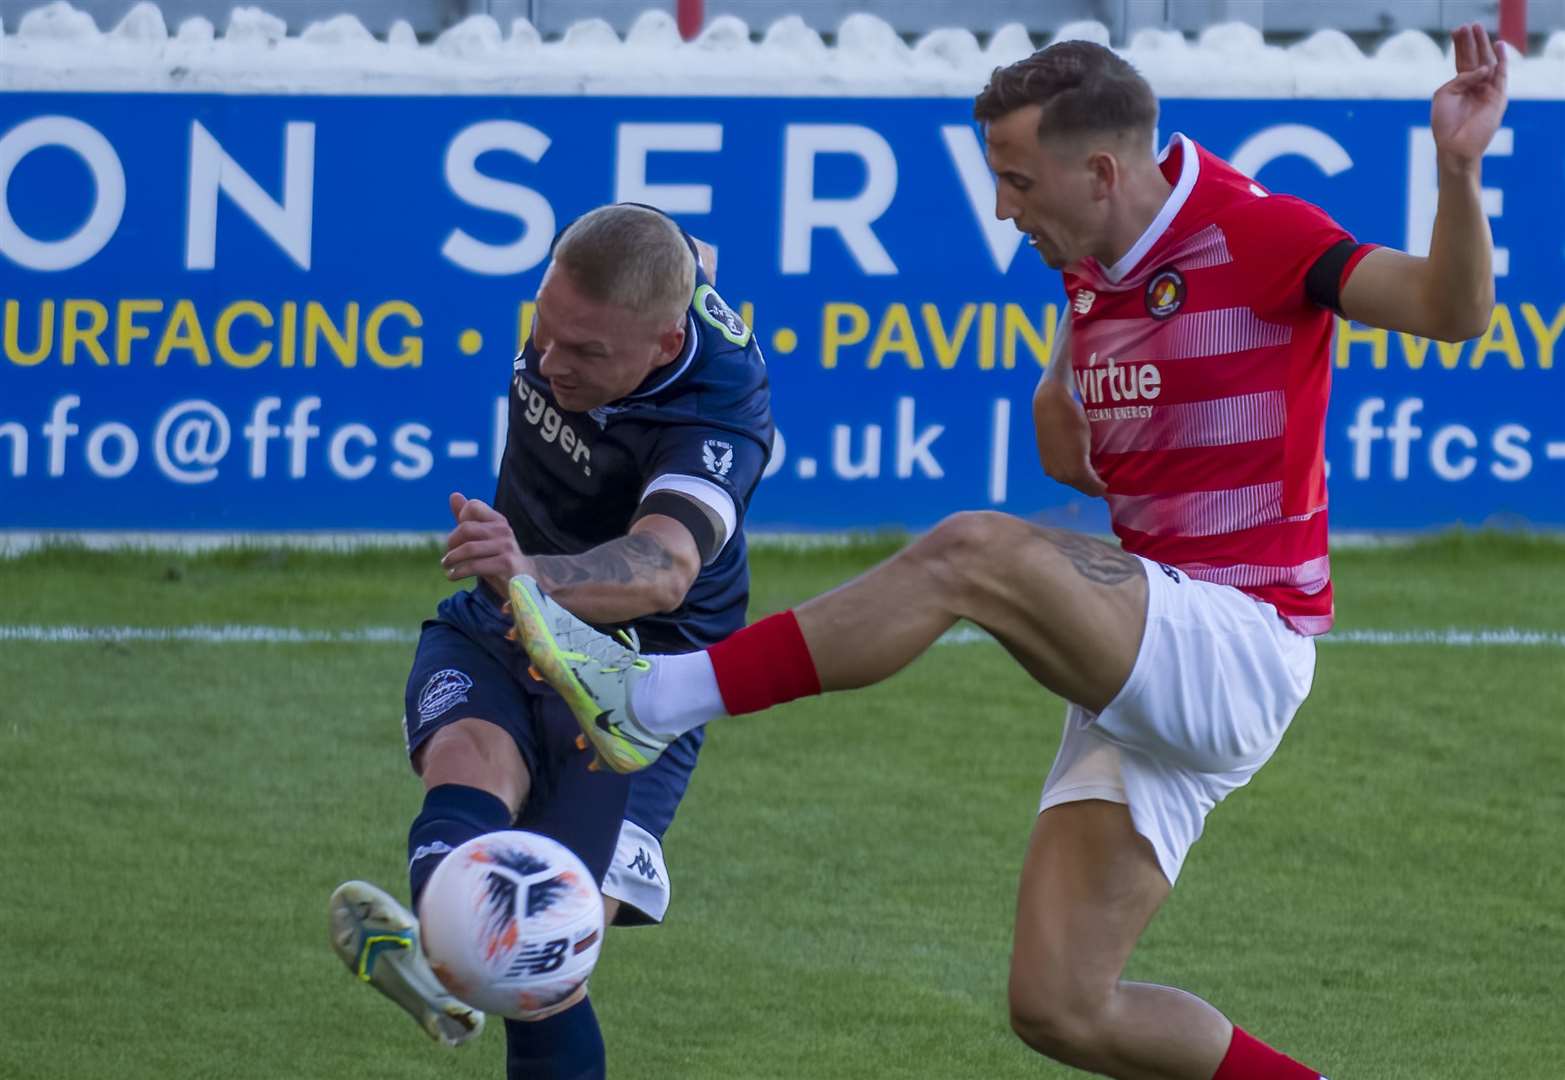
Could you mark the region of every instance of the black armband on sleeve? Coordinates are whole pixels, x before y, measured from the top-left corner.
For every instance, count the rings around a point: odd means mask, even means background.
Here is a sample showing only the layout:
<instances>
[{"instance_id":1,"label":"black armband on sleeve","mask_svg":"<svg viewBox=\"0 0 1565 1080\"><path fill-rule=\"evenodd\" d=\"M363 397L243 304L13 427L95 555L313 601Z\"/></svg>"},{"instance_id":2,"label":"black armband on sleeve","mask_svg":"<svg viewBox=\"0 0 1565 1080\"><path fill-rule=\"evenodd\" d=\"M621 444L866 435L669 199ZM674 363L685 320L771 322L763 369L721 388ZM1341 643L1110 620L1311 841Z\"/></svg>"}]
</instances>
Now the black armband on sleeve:
<instances>
[{"instance_id":1,"label":"black armband on sleeve","mask_svg":"<svg viewBox=\"0 0 1565 1080\"><path fill-rule=\"evenodd\" d=\"M649 515L661 515L675 520L687 528L695 542L703 565L709 564L721 550L727 540L721 520L710 510L695 500L671 490L657 490L646 496L639 504L631 523Z\"/></svg>"},{"instance_id":2,"label":"black armband on sleeve","mask_svg":"<svg viewBox=\"0 0 1565 1080\"><path fill-rule=\"evenodd\" d=\"M1319 256L1306 275L1305 286L1307 297L1316 304L1341 314L1340 293L1342 273L1348 262L1362 246L1356 240L1344 239L1335 244Z\"/></svg>"}]
</instances>

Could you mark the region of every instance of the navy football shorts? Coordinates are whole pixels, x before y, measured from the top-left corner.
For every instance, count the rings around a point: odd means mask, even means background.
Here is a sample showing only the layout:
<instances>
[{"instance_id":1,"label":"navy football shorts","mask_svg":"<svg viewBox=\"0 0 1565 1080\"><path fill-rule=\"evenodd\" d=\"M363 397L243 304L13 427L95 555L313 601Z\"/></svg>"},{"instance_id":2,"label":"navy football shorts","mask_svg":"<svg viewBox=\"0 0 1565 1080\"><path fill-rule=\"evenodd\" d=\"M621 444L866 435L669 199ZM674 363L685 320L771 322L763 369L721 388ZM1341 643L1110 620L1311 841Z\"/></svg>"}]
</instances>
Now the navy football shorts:
<instances>
[{"instance_id":1,"label":"navy football shorts","mask_svg":"<svg viewBox=\"0 0 1565 1080\"><path fill-rule=\"evenodd\" d=\"M470 716L494 723L511 735L529 771L532 789L513 827L553 837L576 853L611 894L636 910L621 909L620 922L660 921L667 903L666 871L660 846L694 770L703 736L701 728L680 738L648 769L626 776L607 770L588 772L591 753L576 748L579 725L556 691L529 675L526 654L504 636L511 626L492 590L482 585L443 600L434 619L424 622L405 693L404 732L410 758L438 729ZM625 878L629 891L612 885ZM617 847L628 858L616 860Z\"/></svg>"}]
</instances>

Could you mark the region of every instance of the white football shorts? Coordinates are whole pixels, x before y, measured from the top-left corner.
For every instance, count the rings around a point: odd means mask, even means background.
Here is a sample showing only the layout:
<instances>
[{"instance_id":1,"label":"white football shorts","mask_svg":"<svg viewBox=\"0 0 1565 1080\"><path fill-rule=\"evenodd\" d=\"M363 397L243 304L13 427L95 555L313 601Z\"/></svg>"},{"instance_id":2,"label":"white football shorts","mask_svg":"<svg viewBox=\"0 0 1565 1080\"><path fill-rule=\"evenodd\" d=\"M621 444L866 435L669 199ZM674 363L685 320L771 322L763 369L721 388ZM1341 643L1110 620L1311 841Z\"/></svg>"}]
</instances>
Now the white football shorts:
<instances>
[{"instance_id":1,"label":"white football shorts","mask_svg":"<svg viewBox=\"0 0 1565 1080\"><path fill-rule=\"evenodd\" d=\"M622 901L616 922L620 925L640 925L663 922L670 900L670 880L659 839L636 823L626 819L622 823L615 854L602 884L603 895Z\"/></svg>"},{"instance_id":2,"label":"white football shorts","mask_svg":"<svg viewBox=\"0 0 1565 1080\"><path fill-rule=\"evenodd\" d=\"M1227 795L1245 784L1275 751L1313 682L1315 641L1290 629L1272 606L1231 587L1194 580L1182 572L1142 558L1149 588L1146 628L1132 672L1117 697L1097 716L1076 704L1068 706L1060 748L1043 788L1040 811L1062 803L1098 799L1127 804L1137 831L1147 838L1169 883L1175 882L1190 848L1202 832L1206 815Z\"/></svg>"}]
</instances>

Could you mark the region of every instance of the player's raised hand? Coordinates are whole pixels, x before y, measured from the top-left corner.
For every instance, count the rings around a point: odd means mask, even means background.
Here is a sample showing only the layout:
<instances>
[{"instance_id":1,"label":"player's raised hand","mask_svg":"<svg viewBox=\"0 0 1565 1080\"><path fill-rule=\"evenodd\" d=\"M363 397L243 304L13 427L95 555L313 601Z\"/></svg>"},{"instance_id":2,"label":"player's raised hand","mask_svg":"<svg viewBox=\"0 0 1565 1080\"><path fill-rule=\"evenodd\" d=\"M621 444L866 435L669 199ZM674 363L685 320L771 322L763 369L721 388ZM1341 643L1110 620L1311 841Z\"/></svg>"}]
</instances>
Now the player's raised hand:
<instances>
[{"instance_id":1,"label":"player's raised hand","mask_svg":"<svg viewBox=\"0 0 1565 1080\"><path fill-rule=\"evenodd\" d=\"M1497 48L1481 25L1474 23L1457 28L1452 35L1457 75L1437 90L1432 101L1431 127L1437 150L1455 165L1476 166L1500 125L1506 107L1507 63L1505 48Z\"/></svg>"},{"instance_id":2,"label":"player's raised hand","mask_svg":"<svg viewBox=\"0 0 1565 1080\"><path fill-rule=\"evenodd\" d=\"M440 563L448 578L455 581L474 576L483 577L502 597L506 595L510 578L529 569L530 561L521 552L509 523L503 515L481 500L467 498L458 491L449 495L449 506L456 524L446 539L446 551Z\"/></svg>"}]
</instances>

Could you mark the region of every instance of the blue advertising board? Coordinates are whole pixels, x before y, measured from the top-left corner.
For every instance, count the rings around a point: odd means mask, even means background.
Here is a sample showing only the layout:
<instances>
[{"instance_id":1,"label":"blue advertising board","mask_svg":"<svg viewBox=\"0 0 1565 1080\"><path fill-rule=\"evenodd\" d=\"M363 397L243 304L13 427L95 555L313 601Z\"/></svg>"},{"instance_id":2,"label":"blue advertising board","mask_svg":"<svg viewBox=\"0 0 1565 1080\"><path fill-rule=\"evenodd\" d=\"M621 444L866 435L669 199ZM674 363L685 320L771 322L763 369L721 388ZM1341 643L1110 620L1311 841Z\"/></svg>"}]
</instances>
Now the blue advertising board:
<instances>
[{"instance_id":1,"label":"blue advertising board","mask_svg":"<svg viewBox=\"0 0 1565 1080\"><path fill-rule=\"evenodd\" d=\"M719 291L754 324L770 365L780 440L748 523L753 528L923 527L958 509L989 507L1103 527L1103 509L1040 475L1027 408L1061 309L1060 282L992 211L992 185L966 99L231 96L7 93L0 108L0 529L443 529L447 492L491 493L503 443L507 384L553 233L578 213L617 198L660 204L719 251ZM1495 238L1499 306L1487 335L1453 346L1341 324L1327 440L1333 526L1386 530L1501 519L1565 526L1565 102L1515 101L1485 164L1483 197ZM1162 131L1182 130L1275 189L1320 203L1357 237L1417 251L1426 244L1437 190L1426 103L1412 101L1167 100Z\"/></svg>"}]
</instances>

